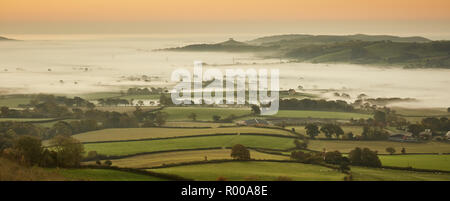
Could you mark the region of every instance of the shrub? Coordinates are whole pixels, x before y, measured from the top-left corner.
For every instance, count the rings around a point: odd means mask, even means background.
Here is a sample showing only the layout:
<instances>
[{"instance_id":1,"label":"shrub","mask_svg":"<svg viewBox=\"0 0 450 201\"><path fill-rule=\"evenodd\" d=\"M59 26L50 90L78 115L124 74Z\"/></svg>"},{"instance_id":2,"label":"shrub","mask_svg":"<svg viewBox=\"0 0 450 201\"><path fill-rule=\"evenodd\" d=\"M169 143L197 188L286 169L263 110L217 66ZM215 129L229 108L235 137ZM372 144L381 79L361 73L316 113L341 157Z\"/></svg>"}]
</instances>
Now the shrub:
<instances>
[{"instance_id":1,"label":"shrub","mask_svg":"<svg viewBox=\"0 0 450 201\"><path fill-rule=\"evenodd\" d=\"M104 163L104 165L109 166L113 165L112 164L112 161L110 160L106 160Z\"/></svg>"},{"instance_id":2,"label":"shrub","mask_svg":"<svg viewBox=\"0 0 450 201\"><path fill-rule=\"evenodd\" d=\"M387 152L391 155L395 153L396 152L395 148L391 147L387 147L386 149L386 153Z\"/></svg>"},{"instance_id":3,"label":"shrub","mask_svg":"<svg viewBox=\"0 0 450 201\"><path fill-rule=\"evenodd\" d=\"M217 178L216 181L227 181L227 179L225 177L221 176Z\"/></svg>"}]
</instances>

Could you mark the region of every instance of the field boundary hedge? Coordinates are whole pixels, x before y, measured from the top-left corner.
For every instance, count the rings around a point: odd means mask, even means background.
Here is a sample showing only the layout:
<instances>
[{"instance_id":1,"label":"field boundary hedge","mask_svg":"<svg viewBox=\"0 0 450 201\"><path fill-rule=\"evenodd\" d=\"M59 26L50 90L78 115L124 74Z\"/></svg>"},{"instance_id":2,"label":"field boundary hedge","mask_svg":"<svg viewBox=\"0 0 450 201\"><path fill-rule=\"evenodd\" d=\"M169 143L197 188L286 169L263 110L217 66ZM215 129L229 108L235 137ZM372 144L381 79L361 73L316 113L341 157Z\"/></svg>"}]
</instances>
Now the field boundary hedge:
<instances>
[{"instance_id":1,"label":"field boundary hedge","mask_svg":"<svg viewBox=\"0 0 450 201\"><path fill-rule=\"evenodd\" d=\"M176 175L172 174L160 173L153 172L139 169L131 168L123 168L115 166L107 166L89 165L83 165L81 166L73 169L97 169L114 170L139 174L143 175L156 177L170 180L181 181L194 181L191 179L186 178Z\"/></svg>"},{"instance_id":2,"label":"field boundary hedge","mask_svg":"<svg viewBox=\"0 0 450 201\"><path fill-rule=\"evenodd\" d=\"M410 167L406 167L390 166L382 166L381 169L385 169L400 170L413 171L418 172L422 172L441 173L450 173L450 171L445 170L429 169L423 169Z\"/></svg>"},{"instance_id":3,"label":"field boundary hedge","mask_svg":"<svg viewBox=\"0 0 450 201\"><path fill-rule=\"evenodd\" d=\"M265 136L276 137L285 138L298 139L298 137L294 136L276 134L262 133L214 133L212 134L191 135L185 136L180 136L166 137L146 138L139 139L121 140L100 141L90 142L82 142L82 144L91 144L104 143L125 142L144 141L163 140L170 139L187 138L202 137L223 136L239 135L252 136Z\"/></svg>"}]
</instances>

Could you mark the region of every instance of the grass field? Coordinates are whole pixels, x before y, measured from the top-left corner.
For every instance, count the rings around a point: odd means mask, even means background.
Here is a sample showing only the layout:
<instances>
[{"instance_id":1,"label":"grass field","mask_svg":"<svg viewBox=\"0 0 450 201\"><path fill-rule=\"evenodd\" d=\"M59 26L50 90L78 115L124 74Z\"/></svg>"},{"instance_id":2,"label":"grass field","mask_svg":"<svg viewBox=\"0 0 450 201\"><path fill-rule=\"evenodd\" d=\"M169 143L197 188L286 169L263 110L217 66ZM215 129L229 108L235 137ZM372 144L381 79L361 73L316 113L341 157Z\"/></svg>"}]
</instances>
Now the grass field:
<instances>
[{"instance_id":1,"label":"grass field","mask_svg":"<svg viewBox=\"0 0 450 201\"><path fill-rule=\"evenodd\" d=\"M387 166L406 167L411 167L421 169L428 169L443 170L450 171L450 155L380 155L379 157L383 165Z\"/></svg>"},{"instance_id":2,"label":"grass field","mask_svg":"<svg viewBox=\"0 0 450 201\"><path fill-rule=\"evenodd\" d=\"M446 143L433 142L423 143L408 143L385 141L356 141L334 140L310 140L309 143L308 148L314 150L321 151L325 148L329 151L337 150L343 153L348 153L356 147L366 147L372 150L376 150L380 153L388 153L384 150L388 147L394 147L399 154L403 146L406 150L406 153L450 153L450 144Z\"/></svg>"},{"instance_id":3,"label":"grass field","mask_svg":"<svg viewBox=\"0 0 450 201\"><path fill-rule=\"evenodd\" d=\"M366 119L372 117L372 116L373 115L356 113L344 112L321 111L315 111L295 110L279 110L277 114L270 117L287 118L309 118L330 119L352 119L350 118L359 119L361 118Z\"/></svg>"},{"instance_id":4,"label":"grass field","mask_svg":"<svg viewBox=\"0 0 450 201\"><path fill-rule=\"evenodd\" d=\"M399 170L384 169L372 168L358 167L352 166L351 171L353 178L353 180L358 181L450 181L450 174L440 173L431 173L419 172Z\"/></svg>"},{"instance_id":5,"label":"grass field","mask_svg":"<svg viewBox=\"0 0 450 201\"><path fill-rule=\"evenodd\" d=\"M174 122L165 122L167 123L163 126L174 127L207 127L216 128L220 126L234 126L237 124L233 123L219 123L201 122L181 122L178 121Z\"/></svg>"},{"instance_id":6,"label":"grass field","mask_svg":"<svg viewBox=\"0 0 450 201\"><path fill-rule=\"evenodd\" d=\"M197 116L197 120L202 121L213 121L212 117L215 115L222 116L220 117L225 118L231 115L235 115L237 116L249 114L252 112L249 108L216 108L208 107L210 108L204 107L168 107L164 109L163 110L163 111L168 113L169 114L168 121L189 121L193 120L187 117L192 113L195 113Z\"/></svg>"},{"instance_id":7,"label":"grass field","mask_svg":"<svg viewBox=\"0 0 450 201\"><path fill-rule=\"evenodd\" d=\"M78 180L87 181L165 181L166 179L151 176L147 175L139 174L128 172L115 170L99 169L61 169L55 170L57 169L52 169L52 171L57 173L63 176L69 180L73 180L80 181Z\"/></svg>"},{"instance_id":8,"label":"grass field","mask_svg":"<svg viewBox=\"0 0 450 201\"><path fill-rule=\"evenodd\" d=\"M187 162L200 161L204 161L206 155L207 160L226 159L232 159L230 155L231 151L230 149L217 149L213 150L207 150L185 151L179 151L163 153L141 155L139 156L129 157L115 160L111 160L113 165L118 167L139 168L146 168L151 167L160 166L164 164L169 164ZM259 151L250 150L250 154L252 159L264 159L285 160L289 160L290 158L286 156L275 155L258 152ZM96 162L88 162L85 164L93 164Z\"/></svg>"},{"instance_id":9,"label":"grass field","mask_svg":"<svg viewBox=\"0 0 450 201\"><path fill-rule=\"evenodd\" d=\"M152 128L135 128L113 129L106 129L88 132L80 134L74 135L72 136L82 142L114 141L144 139L153 138L172 137L181 136L202 135L207 134L230 133L258 133L271 134L290 135L294 135L289 132L277 129L258 128L250 127L242 127L220 128L181 129L179 128L159 128L156 127Z\"/></svg>"},{"instance_id":10,"label":"grass field","mask_svg":"<svg viewBox=\"0 0 450 201\"><path fill-rule=\"evenodd\" d=\"M12 108L18 107L19 104L29 104L31 98L27 97L22 97L10 96L12 97L7 96L7 97L0 98L0 106L4 106Z\"/></svg>"},{"instance_id":11,"label":"grass field","mask_svg":"<svg viewBox=\"0 0 450 201\"><path fill-rule=\"evenodd\" d=\"M228 180L232 181L253 180L277 180L278 177L287 177L293 180L302 181L342 181L345 175L335 170L334 170L320 166L305 164L295 163L267 162L246 161L242 162L232 162L208 164L190 165L157 169L151 169L151 171L162 173L167 173L179 175L183 175L184 177L202 181L213 181L220 177L224 177Z\"/></svg>"},{"instance_id":12,"label":"grass field","mask_svg":"<svg viewBox=\"0 0 450 201\"><path fill-rule=\"evenodd\" d=\"M210 147L230 147L236 144L242 144L248 147L257 148L286 149L294 146L293 139L268 136L252 136L235 135L231 136L217 136L197 137L170 139L159 140L141 141L122 142L100 143L86 144L84 145L86 153L90 151L96 151L100 154L111 155L127 155L139 153L161 151L167 151L181 149L212 148Z\"/></svg>"}]
</instances>

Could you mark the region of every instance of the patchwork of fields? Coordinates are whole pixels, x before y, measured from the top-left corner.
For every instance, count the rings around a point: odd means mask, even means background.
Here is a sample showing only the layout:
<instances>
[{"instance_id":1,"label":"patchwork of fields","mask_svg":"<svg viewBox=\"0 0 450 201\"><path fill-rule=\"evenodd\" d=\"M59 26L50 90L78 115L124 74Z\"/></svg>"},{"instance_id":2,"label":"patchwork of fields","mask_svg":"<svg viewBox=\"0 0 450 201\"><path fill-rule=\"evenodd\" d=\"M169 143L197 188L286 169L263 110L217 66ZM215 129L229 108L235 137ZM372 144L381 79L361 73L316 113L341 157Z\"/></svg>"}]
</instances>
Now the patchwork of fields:
<instances>
[{"instance_id":1,"label":"patchwork of fields","mask_svg":"<svg viewBox=\"0 0 450 201\"><path fill-rule=\"evenodd\" d=\"M247 147L254 148L259 148L283 150L294 147L293 138L285 138L269 136L234 135L227 135L225 136L190 137L186 138L167 139L157 140L137 141L121 142L97 143L84 144L86 152L92 151L96 151L100 154L119 156L161 151L173 151L183 149L196 149L207 148L230 147L236 144L241 144Z\"/></svg>"}]
</instances>

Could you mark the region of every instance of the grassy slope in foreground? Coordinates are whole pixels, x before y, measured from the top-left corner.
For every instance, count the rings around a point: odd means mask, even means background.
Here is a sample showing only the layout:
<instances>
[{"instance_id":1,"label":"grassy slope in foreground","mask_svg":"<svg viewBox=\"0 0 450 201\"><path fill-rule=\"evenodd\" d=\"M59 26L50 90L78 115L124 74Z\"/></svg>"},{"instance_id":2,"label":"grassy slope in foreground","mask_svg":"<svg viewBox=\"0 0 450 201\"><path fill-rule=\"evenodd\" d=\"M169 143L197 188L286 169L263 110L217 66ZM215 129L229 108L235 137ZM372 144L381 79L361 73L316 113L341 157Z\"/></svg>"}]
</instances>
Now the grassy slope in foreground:
<instances>
[{"instance_id":1,"label":"grassy slope in foreground","mask_svg":"<svg viewBox=\"0 0 450 201\"><path fill-rule=\"evenodd\" d=\"M157 169L152 169L153 172L176 174L177 175L183 175L184 177L202 181L208 181L215 180L219 177L224 177L228 180L277 180L278 177L288 177L293 180L304 181L342 181L345 175L335 170L320 166L307 164L295 163L267 162L248 161L240 162L231 162L182 166Z\"/></svg>"},{"instance_id":2,"label":"grassy slope in foreground","mask_svg":"<svg viewBox=\"0 0 450 201\"><path fill-rule=\"evenodd\" d=\"M198 161L204 161L206 156L208 160L227 159L232 159L230 155L232 151L229 149L218 149L214 150L207 150L185 151L178 151L163 153L149 154L143 155L124 158L122 159L112 160L112 164L119 167L138 168L146 168L151 167L160 166L164 164L169 164L189 162ZM250 150L250 154L252 159L262 159L285 160L289 160L290 158L286 156L275 155L258 152L259 151ZM92 161L93 162L87 162L87 164L93 164L96 162Z\"/></svg>"},{"instance_id":3,"label":"grassy slope in foreground","mask_svg":"<svg viewBox=\"0 0 450 201\"><path fill-rule=\"evenodd\" d=\"M437 173L419 172L399 170L384 169L372 168L358 167L352 166L351 171L353 178L353 180L358 181L450 181L450 174L442 173Z\"/></svg>"},{"instance_id":4,"label":"grassy slope in foreground","mask_svg":"<svg viewBox=\"0 0 450 201\"><path fill-rule=\"evenodd\" d=\"M358 113L342 112L320 111L315 111L295 110L279 110L277 114L272 117L276 117L295 118L311 118L332 119L352 119L350 118L359 119L361 118L366 119L372 117L371 115Z\"/></svg>"},{"instance_id":5,"label":"grassy slope in foreground","mask_svg":"<svg viewBox=\"0 0 450 201\"><path fill-rule=\"evenodd\" d=\"M113 141L128 140L146 139L153 138L162 138L182 136L202 135L207 134L232 133L260 133L269 134L292 135L290 132L277 129L256 128L252 127L242 127L220 128L191 129L167 128L160 128L155 127L151 128L134 128L112 129L106 129L95 131L93 131L75 135L73 137L83 142Z\"/></svg>"},{"instance_id":6,"label":"grassy slope in foreground","mask_svg":"<svg viewBox=\"0 0 450 201\"><path fill-rule=\"evenodd\" d=\"M115 170L101 169L58 169L60 170L53 170L61 175L62 175L70 180L77 180L100 181L165 181L165 179L151 176L147 175L143 175L129 172Z\"/></svg>"},{"instance_id":7,"label":"grassy slope in foreground","mask_svg":"<svg viewBox=\"0 0 450 201\"><path fill-rule=\"evenodd\" d=\"M450 171L450 155L382 155L378 157L380 157L381 161L384 166L409 167L421 169L426 169L443 170Z\"/></svg>"},{"instance_id":8,"label":"grassy slope in foreground","mask_svg":"<svg viewBox=\"0 0 450 201\"><path fill-rule=\"evenodd\" d=\"M388 147L392 147L395 148L397 152L400 152L403 146L406 150L406 153L450 153L450 144L444 143L435 142L419 143L406 143L386 141L357 141L335 140L310 140L309 143L308 148L314 150L321 151L325 148L329 151L337 150L343 153L348 153L356 147L360 147L362 148L366 147L372 150L376 150L380 153L384 154L388 153L384 150Z\"/></svg>"},{"instance_id":9,"label":"grassy slope in foreground","mask_svg":"<svg viewBox=\"0 0 450 201\"><path fill-rule=\"evenodd\" d=\"M268 136L254 136L235 135L231 136L219 136L197 137L170 139L158 140L140 141L122 142L100 143L86 144L84 145L86 153L90 151L96 151L100 154L111 155L126 155L149 152L162 151L166 151L182 149L190 149L220 147L230 147L236 144L243 144L244 146L256 148L285 149L293 147L293 139Z\"/></svg>"},{"instance_id":10,"label":"grassy slope in foreground","mask_svg":"<svg viewBox=\"0 0 450 201\"><path fill-rule=\"evenodd\" d=\"M168 107L164 109L163 110L163 111L168 113L169 114L168 121L181 121L192 120L188 117L191 113L195 113L197 116L197 120L202 121L213 121L212 117L215 115L222 116L220 117L225 118L231 115L235 115L237 116L249 114L252 112L249 108L216 108L208 107L210 108L200 107Z\"/></svg>"},{"instance_id":11,"label":"grassy slope in foreground","mask_svg":"<svg viewBox=\"0 0 450 201\"><path fill-rule=\"evenodd\" d=\"M52 118L0 118L0 122L9 121L26 122L43 121L52 120Z\"/></svg>"}]
</instances>

